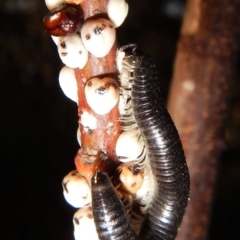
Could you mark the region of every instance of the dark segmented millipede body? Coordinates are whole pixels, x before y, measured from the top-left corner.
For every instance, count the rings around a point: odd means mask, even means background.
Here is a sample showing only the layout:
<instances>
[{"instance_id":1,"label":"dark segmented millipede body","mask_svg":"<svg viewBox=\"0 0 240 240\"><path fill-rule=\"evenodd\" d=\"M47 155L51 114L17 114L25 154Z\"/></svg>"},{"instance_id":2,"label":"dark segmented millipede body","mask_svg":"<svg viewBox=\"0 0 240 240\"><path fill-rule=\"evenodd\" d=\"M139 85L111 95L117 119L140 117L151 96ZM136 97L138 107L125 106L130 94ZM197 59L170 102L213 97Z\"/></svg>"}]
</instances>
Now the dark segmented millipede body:
<instances>
[{"instance_id":1,"label":"dark segmented millipede body","mask_svg":"<svg viewBox=\"0 0 240 240\"><path fill-rule=\"evenodd\" d=\"M152 199L147 213L146 218L139 236L140 239L157 239L174 239L176 235L183 216L185 211L189 196L189 175L181 142L178 133L172 120L163 102L160 90L158 84L158 78L156 68L149 56L139 50L132 44L122 48L129 57L127 61L130 66L134 67L133 76L133 82L131 92L131 98L134 116L143 138L147 149L147 153L152 171L155 183L153 199Z\"/></svg>"},{"instance_id":2,"label":"dark segmented millipede body","mask_svg":"<svg viewBox=\"0 0 240 240\"><path fill-rule=\"evenodd\" d=\"M99 239L104 240L136 240L137 238L136 234L131 226L127 215L125 212L124 207L121 201L118 197L109 178L107 174L97 171L92 180L92 206L94 219L99 237Z\"/></svg>"},{"instance_id":3,"label":"dark segmented millipede body","mask_svg":"<svg viewBox=\"0 0 240 240\"><path fill-rule=\"evenodd\" d=\"M94 217L98 234L101 239L119 239L126 240L130 239L155 240L172 240L176 237L189 197L189 175L181 142L178 133L172 120L163 102L159 87L156 68L149 56L137 49L135 45L130 44L122 48L126 54L126 61L132 72L132 78L131 93L131 99L134 116L138 127L144 140L150 165L151 167L154 179L154 193L138 238L135 235L130 225L123 207L113 188L107 175L99 172L92 180L92 195L93 200L92 204ZM128 236L128 230L131 235ZM119 238L117 238L116 233L118 234Z\"/></svg>"}]
</instances>

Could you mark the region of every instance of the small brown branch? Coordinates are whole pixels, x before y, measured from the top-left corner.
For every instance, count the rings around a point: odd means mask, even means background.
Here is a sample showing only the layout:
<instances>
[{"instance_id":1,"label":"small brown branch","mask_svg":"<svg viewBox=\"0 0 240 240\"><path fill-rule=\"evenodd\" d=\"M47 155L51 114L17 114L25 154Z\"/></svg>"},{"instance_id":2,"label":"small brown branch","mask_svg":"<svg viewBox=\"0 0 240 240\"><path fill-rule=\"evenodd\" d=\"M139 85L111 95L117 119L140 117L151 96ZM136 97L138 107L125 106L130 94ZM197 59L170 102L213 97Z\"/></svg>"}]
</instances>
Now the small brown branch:
<instances>
[{"instance_id":1,"label":"small brown branch","mask_svg":"<svg viewBox=\"0 0 240 240\"><path fill-rule=\"evenodd\" d=\"M190 200L177 240L194 240L206 239L208 229L214 185L216 180L217 167L218 161L223 145L223 137L224 121L227 111L227 106L229 95L229 88L236 69L236 63L239 46L239 20L240 0L188 0L180 39L178 45L178 51L176 56L173 80L168 105L171 115L179 131L183 144L191 178L191 189Z\"/></svg>"},{"instance_id":2,"label":"small brown branch","mask_svg":"<svg viewBox=\"0 0 240 240\"><path fill-rule=\"evenodd\" d=\"M104 115L100 115L94 112L89 106L87 102L84 90L85 85L88 80L93 77L104 77L109 76L115 79L117 84L117 71L115 62L116 58L117 45L116 42L106 57L98 58L89 53L88 61L83 69L75 69L75 74L78 86L78 94L79 102L78 113L80 118L83 112L87 112L97 119L97 127L94 131L88 132L84 131L82 124L79 125L81 133L82 150L79 151L75 159L76 168L87 178L89 182L96 169L107 171L111 174L119 163L115 153L115 145L120 133L120 129L119 114L117 105L108 113ZM106 7L109 0L98 1L84 1L81 3L84 13L85 20L90 17L97 14L102 15L106 14ZM97 158L91 163L85 158L92 156L86 152L92 150L93 150L97 153L93 157ZM103 158L106 158L105 164L103 164ZM114 124L109 127L109 123L113 123Z\"/></svg>"}]
</instances>

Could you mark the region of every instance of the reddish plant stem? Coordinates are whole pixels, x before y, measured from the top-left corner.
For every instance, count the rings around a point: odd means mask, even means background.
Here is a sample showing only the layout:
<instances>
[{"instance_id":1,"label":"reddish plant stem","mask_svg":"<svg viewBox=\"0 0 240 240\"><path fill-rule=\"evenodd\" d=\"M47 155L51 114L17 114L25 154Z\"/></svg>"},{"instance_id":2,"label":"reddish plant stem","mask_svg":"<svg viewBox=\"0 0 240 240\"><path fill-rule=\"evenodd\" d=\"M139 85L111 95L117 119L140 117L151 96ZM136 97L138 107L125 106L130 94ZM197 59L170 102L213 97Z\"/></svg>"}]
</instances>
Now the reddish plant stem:
<instances>
[{"instance_id":1,"label":"reddish plant stem","mask_svg":"<svg viewBox=\"0 0 240 240\"><path fill-rule=\"evenodd\" d=\"M105 76L110 76L115 79L118 84L116 64L115 62L116 58L117 45L116 42L106 57L98 58L89 53L88 61L83 70L77 69L75 71L75 75L77 80L79 101L78 114L81 119L82 112L87 112L97 119L97 128L92 131L88 132L83 129L83 125L79 123L81 134L81 140L82 146L75 159L75 163L78 171L86 177L89 182L96 169L102 170L107 172L111 175L114 170L119 163L119 162L115 153L115 145L121 131L120 130L119 113L117 105L108 114L102 115L96 114L89 106L86 100L84 89L86 82L91 78L97 76L101 78ZM108 0L87 1L87 0L81 3L84 13L85 20L90 17L97 14L106 16L106 8ZM91 155L91 149L98 153L93 155L97 158L90 163L88 159Z\"/></svg>"},{"instance_id":2,"label":"reddish plant stem","mask_svg":"<svg viewBox=\"0 0 240 240\"><path fill-rule=\"evenodd\" d=\"M190 173L191 184L190 191L190 199L177 240L200 240L207 238L207 234L210 216L213 192L216 179L217 167L223 144L223 139L224 121L227 111L227 107L229 95L229 88L236 69L236 63L239 46L239 27L240 19L239 15L240 5L240 1L236 0L188 0L187 6L175 61L174 72L168 105L169 110L180 134L182 141Z\"/></svg>"}]
</instances>

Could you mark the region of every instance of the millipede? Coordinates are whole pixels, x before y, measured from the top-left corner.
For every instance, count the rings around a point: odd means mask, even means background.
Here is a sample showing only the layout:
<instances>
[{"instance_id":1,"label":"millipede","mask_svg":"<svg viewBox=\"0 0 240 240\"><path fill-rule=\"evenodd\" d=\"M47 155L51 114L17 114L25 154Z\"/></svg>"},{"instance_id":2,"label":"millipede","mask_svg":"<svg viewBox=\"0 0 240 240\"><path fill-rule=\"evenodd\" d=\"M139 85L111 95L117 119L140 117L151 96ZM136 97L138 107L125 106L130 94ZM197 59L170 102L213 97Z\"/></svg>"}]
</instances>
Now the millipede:
<instances>
[{"instance_id":1,"label":"millipede","mask_svg":"<svg viewBox=\"0 0 240 240\"><path fill-rule=\"evenodd\" d=\"M79 126L76 134L81 147L77 153L75 160L76 169L69 173L62 181L64 196L68 203L78 209L73 218L75 240L83 239L100 240L117 239L121 240L150 239L159 240L175 239L189 198L189 175L181 142L176 128L164 104L158 82L158 77L156 67L150 57L138 48L136 44L131 44L118 48L116 41L116 28L122 24L128 13L128 4L123 0L104 0L100 1L76 0L45 0L50 11L43 20L46 31L51 34L53 39L57 46L60 58L65 65L61 71L59 77L60 85L65 95L78 104Z\"/></svg>"}]
</instances>

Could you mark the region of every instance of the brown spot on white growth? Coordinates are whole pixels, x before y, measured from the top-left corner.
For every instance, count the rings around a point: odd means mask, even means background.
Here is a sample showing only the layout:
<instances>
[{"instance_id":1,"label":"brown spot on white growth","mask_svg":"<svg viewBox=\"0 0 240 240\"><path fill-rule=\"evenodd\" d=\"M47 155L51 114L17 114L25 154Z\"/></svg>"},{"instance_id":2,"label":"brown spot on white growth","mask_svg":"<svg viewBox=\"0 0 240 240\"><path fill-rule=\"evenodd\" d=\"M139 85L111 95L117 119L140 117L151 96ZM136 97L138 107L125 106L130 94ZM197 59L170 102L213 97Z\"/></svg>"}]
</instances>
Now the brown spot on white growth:
<instances>
[{"instance_id":1,"label":"brown spot on white growth","mask_svg":"<svg viewBox=\"0 0 240 240\"><path fill-rule=\"evenodd\" d=\"M86 99L88 104L92 109L92 110L98 114L103 115L109 113L114 107L118 102L119 98L119 89L114 79L109 77L99 78L95 77L91 79L90 79L86 85L85 87L85 91Z\"/></svg>"},{"instance_id":2,"label":"brown spot on white growth","mask_svg":"<svg viewBox=\"0 0 240 240\"><path fill-rule=\"evenodd\" d=\"M106 56L109 52L114 44L116 39L116 32L115 28L110 27L111 24L109 20L103 18L100 18L96 19L90 19L86 21L85 22L82 27L81 32L81 36L85 36L82 40L84 45L88 51L96 57L98 58L102 58Z\"/></svg>"},{"instance_id":3,"label":"brown spot on white growth","mask_svg":"<svg viewBox=\"0 0 240 240\"><path fill-rule=\"evenodd\" d=\"M62 185L66 192L68 193L67 184L69 182L64 182L66 183L62 182Z\"/></svg>"},{"instance_id":4,"label":"brown spot on white growth","mask_svg":"<svg viewBox=\"0 0 240 240\"><path fill-rule=\"evenodd\" d=\"M68 53L66 52L61 52L61 56L64 56L62 57L67 56Z\"/></svg>"},{"instance_id":5,"label":"brown spot on white growth","mask_svg":"<svg viewBox=\"0 0 240 240\"><path fill-rule=\"evenodd\" d=\"M91 214L86 215L88 216L88 218L92 219L93 217L93 215Z\"/></svg>"},{"instance_id":6,"label":"brown spot on white growth","mask_svg":"<svg viewBox=\"0 0 240 240\"><path fill-rule=\"evenodd\" d=\"M124 189L125 190L130 193L135 194L141 187L143 183L143 172L142 168L140 171L138 164L137 166L134 162L127 162L129 163L124 163L120 165L119 166L117 169L115 179L117 175L119 177L119 181L121 184L120 188Z\"/></svg>"},{"instance_id":7,"label":"brown spot on white growth","mask_svg":"<svg viewBox=\"0 0 240 240\"><path fill-rule=\"evenodd\" d=\"M136 182L132 184L131 187L135 187L136 186Z\"/></svg>"},{"instance_id":8,"label":"brown spot on white growth","mask_svg":"<svg viewBox=\"0 0 240 240\"><path fill-rule=\"evenodd\" d=\"M74 227L74 236L75 240L82 240L84 239L97 240L99 239L97 234L95 225L92 212L92 210L89 206L89 208L82 208L77 211L74 215L73 221ZM79 219L81 216L81 225ZM76 218L78 221L78 222L75 220Z\"/></svg>"},{"instance_id":9,"label":"brown spot on white growth","mask_svg":"<svg viewBox=\"0 0 240 240\"><path fill-rule=\"evenodd\" d=\"M82 42L82 40L79 34L72 34L74 35L67 36L63 36L58 38L58 51L61 59L63 63L67 66L71 68L78 68L83 69L86 64L88 60L88 52L84 46ZM63 53L68 53L64 55ZM81 53L81 54L78 53L82 52Z\"/></svg>"},{"instance_id":10,"label":"brown spot on white growth","mask_svg":"<svg viewBox=\"0 0 240 240\"><path fill-rule=\"evenodd\" d=\"M80 222L78 218L74 218L75 223L78 225L80 224Z\"/></svg>"},{"instance_id":11,"label":"brown spot on white growth","mask_svg":"<svg viewBox=\"0 0 240 240\"><path fill-rule=\"evenodd\" d=\"M86 205L87 204L91 203L91 191L89 186L86 180L80 173L75 170L71 172L63 179L63 193L66 200L69 204L76 208L80 208Z\"/></svg>"},{"instance_id":12,"label":"brown spot on white growth","mask_svg":"<svg viewBox=\"0 0 240 240\"><path fill-rule=\"evenodd\" d=\"M79 171L75 170L71 172L71 175L74 176L78 174L78 172Z\"/></svg>"},{"instance_id":13,"label":"brown spot on white growth","mask_svg":"<svg viewBox=\"0 0 240 240\"><path fill-rule=\"evenodd\" d=\"M96 88L95 92L101 95L103 95L108 92L106 88L105 87L101 87L97 89Z\"/></svg>"},{"instance_id":14,"label":"brown spot on white growth","mask_svg":"<svg viewBox=\"0 0 240 240\"><path fill-rule=\"evenodd\" d=\"M60 45L64 50L66 48L66 44L64 40L63 42L60 43Z\"/></svg>"}]
</instances>

